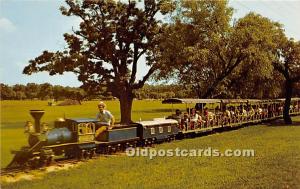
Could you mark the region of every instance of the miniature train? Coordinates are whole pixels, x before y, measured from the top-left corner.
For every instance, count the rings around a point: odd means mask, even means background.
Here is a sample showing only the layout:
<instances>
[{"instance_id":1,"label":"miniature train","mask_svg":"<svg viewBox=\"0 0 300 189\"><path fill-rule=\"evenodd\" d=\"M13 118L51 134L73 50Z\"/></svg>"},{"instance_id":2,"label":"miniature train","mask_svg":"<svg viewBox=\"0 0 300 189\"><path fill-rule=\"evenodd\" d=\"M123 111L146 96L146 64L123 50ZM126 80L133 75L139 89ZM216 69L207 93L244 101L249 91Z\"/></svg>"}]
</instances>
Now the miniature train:
<instances>
[{"instance_id":1,"label":"miniature train","mask_svg":"<svg viewBox=\"0 0 300 189\"><path fill-rule=\"evenodd\" d=\"M169 141L191 134L202 133L212 131L216 129L237 127L249 124L253 124L282 117L282 108L284 103L284 99L268 100L259 100L225 99L221 100L215 99L181 99L173 98L162 101L165 104L196 104L196 108L201 119L197 121L192 121L188 117L182 116L180 120L175 119L171 115L168 119L162 118L157 118L151 121L141 121L127 125L117 125L113 128L102 133L95 139L96 130L101 123L95 119L57 119L54 123L54 128L49 130L47 124L41 124L40 120L44 113L44 110L31 110L30 112L36 123L27 122L25 126L25 132L29 134L28 139L29 146L22 147L20 150L13 152L15 155L8 168L21 167L38 167L46 164L50 164L54 157L75 158L82 159L91 158L97 153L111 153L120 150L124 150L128 147L145 146L151 145L158 142ZM300 114L300 98L293 98L290 112L291 116ZM186 112L191 113L189 107Z\"/></svg>"}]
</instances>

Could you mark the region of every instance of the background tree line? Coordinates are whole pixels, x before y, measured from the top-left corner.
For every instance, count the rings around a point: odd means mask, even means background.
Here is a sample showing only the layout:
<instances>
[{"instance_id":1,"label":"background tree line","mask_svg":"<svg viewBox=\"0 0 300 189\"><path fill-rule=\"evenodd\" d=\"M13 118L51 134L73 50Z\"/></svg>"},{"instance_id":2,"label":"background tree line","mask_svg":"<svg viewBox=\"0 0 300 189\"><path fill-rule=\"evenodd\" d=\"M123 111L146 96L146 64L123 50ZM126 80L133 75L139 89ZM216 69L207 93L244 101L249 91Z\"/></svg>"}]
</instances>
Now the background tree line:
<instances>
[{"instance_id":1,"label":"background tree line","mask_svg":"<svg viewBox=\"0 0 300 189\"><path fill-rule=\"evenodd\" d=\"M53 99L56 101L68 99L80 100L105 99L115 99L110 93L104 93L96 95L89 95L82 89L78 87L72 87L56 85L52 85L48 83L41 84L29 83L26 85L18 84L10 86L2 83L0 83L1 94L0 97L1 100L32 100L36 99L43 100L49 100ZM136 91L135 92L136 99L140 100L147 99L160 99L158 100L169 98L198 98L197 93L190 89L182 85L176 84L161 84L157 85L149 84L145 84L143 88ZM263 91L259 84L257 85L258 89L257 88L258 93L250 93L246 91L239 91L237 95L237 90L227 91L229 92L224 93L224 98L233 98L230 96L238 96L238 98L249 98L260 99L264 95L269 97L269 93L263 94ZM278 86L279 90L273 98L284 98L285 94L284 87L282 86ZM300 96L300 83L297 83L293 92L293 96Z\"/></svg>"},{"instance_id":2,"label":"background tree line","mask_svg":"<svg viewBox=\"0 0 300 189\"><path fill-rule=\"evenodd\" d=\"M48 83L41 84L29 83L25 85L18 84L10 86L2 83L0 84L1 92L1 100L31 100L35 99L44 100L49 100L53 99L56 101L68 99L80 100L103 99L112 99L114 98L111 93L105 93L88 95L84 90L78 87L70 87L66 86L52 85ZM153 99L178 98L195 98L195 96L191 90L187 89L182 86L175 84L168 85L164 84L156 85L145 84L145 85L142 89L135 91L135 95L137 99Z\"/></svg>"},{"instance_id":3,"label":"background tree line","mask_svg":"<svg viewBox=\"0 0 300 189\"><path fill-rule=\"evenodd\" d=\"M60 100L69 99L81 100L86 97L86 93L82 89L74 87L67 87L69 86L63 87L64 86L54 85L54 86L48 83L40 84L33 83L29 83L26 85L17 84L12 86L10 86L2 83L0 84L1 88L1 100L32 100L36 99L45 100L53 99L56 101Z\"/></svg>"}]
</instances>

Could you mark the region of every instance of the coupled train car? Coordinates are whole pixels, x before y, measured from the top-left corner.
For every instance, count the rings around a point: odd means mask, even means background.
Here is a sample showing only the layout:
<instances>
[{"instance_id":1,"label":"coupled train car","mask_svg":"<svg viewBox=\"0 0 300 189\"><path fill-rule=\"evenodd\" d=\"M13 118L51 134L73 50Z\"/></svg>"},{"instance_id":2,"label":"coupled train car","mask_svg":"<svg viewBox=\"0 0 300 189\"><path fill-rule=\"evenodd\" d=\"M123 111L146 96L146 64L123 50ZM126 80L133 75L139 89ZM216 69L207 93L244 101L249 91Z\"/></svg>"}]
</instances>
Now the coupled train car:
<instances>
[{"instance_id":1,"label":"coupled train car","mask_svg":"<svg viewBox=\"0 0 300 189\"><path fill-rule=\"evenodd\" d=\"M190 134L203 133L222 128L232 128L261 122L276 119L282 117L284 99L269 100L237 99L181 99L174 98L163 100L163 104L181 104L186 104L186 113L177 112L167 118L156 118L151 121L141 121L127 125L117 125L112 129L107 130L102 133L96 139L96 130L104 124L94 119L57 119L54 123L54 128L48 130L48 125L39 121L45 112L42 110L31 110L30 113L34 119L34 124L27 122L25 126L25 132L28 133L28 146L23 147L17 151L12 151L15 155L8 168L21 167L38 167L46 164L50 164L53 159L57 157L85 159L91 158L97 153L102 153L106 154L118 151L124 151L127 147L146 146L165 141L170 141ZM293 98L290 110L290 115L296 115L300 114L300 98ZM187 107L194 104L193 108ZM196 114L197 119L194 119Z\"/></svg>"}]
</instances>

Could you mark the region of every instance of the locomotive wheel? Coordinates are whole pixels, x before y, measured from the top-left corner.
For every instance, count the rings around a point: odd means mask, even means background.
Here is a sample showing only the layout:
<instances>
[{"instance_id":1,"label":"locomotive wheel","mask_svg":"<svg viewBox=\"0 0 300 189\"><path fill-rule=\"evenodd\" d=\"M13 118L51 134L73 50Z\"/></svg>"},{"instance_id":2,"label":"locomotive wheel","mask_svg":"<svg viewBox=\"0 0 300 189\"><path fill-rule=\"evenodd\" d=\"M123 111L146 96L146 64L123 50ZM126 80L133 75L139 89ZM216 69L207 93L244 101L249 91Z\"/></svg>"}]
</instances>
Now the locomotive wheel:
<instances>
[{"instance_id":1,"label":"locomotive wheel","mask_svg":"<svg viewBox=\"0 0 300 189\"><path fill-rule=\"evenodd\" d=\"M78 160L82 160L83 159L85 150L79 150L77 153L77 158Z\"/></svg>"},{"instance_id":2,"label":"locomotive wheel","mask_svg":"<svg viewBox=\"0 0 300 189\"><path fill-rule=\"evenodd\" d=\"M41 161L39 156L34 156L36 157L31 158L28 163L28 164L30 168L35 169L41 166L42 165L42 161Z\"/></svg>"},{"instance_id":3,"label":"locomotive wheel","mask_svg":"<svg viewBox=\"0 0 300 189\"><path fill-rule=\"evenodd\" d=\"M117 151L121 151L122 149L122 145L120 144L118 144L116 150Z\"/></svg>"},{"instance_id":4,"label":"locomotive wheel","mask_svg":"<svg viewBox=\"0 0 300 189\"><path fill-rule=\"evenodd\" d=\"M103 154L108 154L109 152L108 151L108 147L106 147L108 146L104 147L103 152Z\"/></svg>"},{"instance_id":5,"label":"locomotive wheel","mask_svg":"<svg viewBox=\"0 0 300 189\"><path fill-rule=\"evenodd\" d=\"M53 154L52 156L48 157L46 161L46 164L47 166L51 164L53 160Z\"/></svg>"},{"instance_id":6,"label":"locomotive wheel","mask_svg":"<svg viewBox=\"0 0 300 189\"><path fill-rule=\"evenodd\" d=\"M155 137L154 139L153 137L152 140L150 144L151 148L152 146L153 148L156 141Z\"/></svg>"},{"instance_id":7,"label":"locomotive wheel","mask_svg":"<svg viewBox=\"0 0 300 189\"><path fill-rule=\"evenodd\" d=\"M140 145L141 143L141 147L145 147L146 145L146 140L142 140L144 141L141 141Z\"/></svg>"},{"instance_id":8,"label":"locomotive wheel","mask_svg":"<svg viewBox=\"0 0 300 189\"><path fill-rule=\"evenodd\" d=\"M94 155L94 152L93 151L89 153L89 159L92 159Z\"/></svg>"},{"instance_id":9,"label":"locomotive wheel","mask_svg":"<svg viewBox=\"0 0 300 189\"><path fill-rule=\"evenodd\" d=\"M96 149L93 149L90 151L89 158L92 159L96 152L95 153Z\"/></svg>"},{"instance_id":10,"label":"locomotive wheel","mask_svg":"<svg viewBox=\"0 0 300 189\"><path fill-rule=\"evenodd\" d=\"M143 140L139 142L139 146L144 147L146 145L145 140Z\"/></svg>"},{"instance_id":11,"label":"locomotive wheel","mask_svg":"<svg viewBox=\"0 0 300 189\"><path fill-rule=\"evenodd\" d=\"M86 154L86 150L81 150L80 155L80 159L85 159Z\"/></svg>"},{"instance_id":12,"label":"locomotive wheel","mask_svg":"<svg viewBox=\"0 0 300 189\"><path fill-rule=\"evenodd\" d=\"M89 159L89 156L90 154L88 150L85 150L83 153L83 159Z\"/></svg>"},{"instance_id":13,"label":"locomotive wheel","mask_svg":"<svg viewBox=\"0 0 300 189\"><path fill-rule=\"evenodd\" d=\"M171 141L175 141L176 139L175 135L173 135L171 139L173 140Z\"/></svg>"},{"instance_id":14,"label":"locomotive wheel","mask_svg":"<svg viewBox=\"0 0 300 189\"><path fill-rule=\"evenodd\" d=\"M103 152L102 150L103 154L109 154L110 152L110 150L111 146L104 146L103 148Z\"/></svg>"},{"instance_id":15,"label":"locomotive wheel","mask_svg":"<svg viewBox=\"0 0 300 189\"><path fill-rule=\"evenodd\" d=\"M54 156L54 154L52 150L50 149L44 148L46 149L42 149L40 155L40 160L41 166L45 166L50 165Z\"/></svg>"},{"instance_id":16,"label":"locomotive wheel","mask_svg":"<svg viewBox=\"0 0 300 189\"><path fill-rule=\"evenodd\" d=\"M77 155L78 151L77 153L78 150L74 149L66 149L64 155L67 159L69 159L76 158L78 154Z\"/></svg>"},{"instance_id":17,"label":"locomotive wheel","mask_svg":"<svg viewBox=\"0 0 300 189\"><path fill-rule=\"evenodd\" d=\"M116 153L117 151L117 147L112 147L111 150L112 153Z\"/></svg>"},{"instance_id":18,"label":"locomotive wheel","mask_svg":"<svg viewBox=\"0 0 300 189\"><path fill-rule=\"evenodd\" d=\"M111 154L112 152L112 147L109 145L107 148L107 154Z\"/></svg>"}]
</instances>

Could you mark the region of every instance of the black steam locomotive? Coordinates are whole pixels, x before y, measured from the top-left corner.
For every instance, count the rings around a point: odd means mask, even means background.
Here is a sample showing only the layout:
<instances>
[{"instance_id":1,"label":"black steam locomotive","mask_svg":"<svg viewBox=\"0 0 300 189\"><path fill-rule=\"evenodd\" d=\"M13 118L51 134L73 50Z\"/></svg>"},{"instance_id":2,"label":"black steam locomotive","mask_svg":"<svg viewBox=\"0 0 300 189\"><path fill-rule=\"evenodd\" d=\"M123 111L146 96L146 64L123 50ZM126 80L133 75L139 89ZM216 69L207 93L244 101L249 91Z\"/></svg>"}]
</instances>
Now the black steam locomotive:
<instances>
[{"instance_id":1,"label":"black steam locomotive","mask_svg":"<svg viewBox=\"0 0 300 189\"><path fill-rule=\"evenodd\" d=\"M100 134L100 136L95 137L97 128L104 124L94 119L57 119L54 123L54 128L49 130L46 124L41 124L40 120L44 113L44 110L31 110L30 112L36 123L27 122L25 126L25 132L29 134L28 139L29 146L22 147L20 150L13 152L15 155L8 168L19 167L38 167L46 164L50 164L54 157L86 159L92 157L97 153L111 153L119 150L124 151L127 147L146 146L151 145L158 142L169 141L192 134L207 132L222 128L229 128L241 126L251 123L257 123L262 121L266 121L282 117L282 108L284 103L284 99L268 100L257 100L227 99L223 100L213 99L167 99L162 103L171 104L178 104L194 105L201 119L193 122L189 117L191 108L187 108L187 112L178 120L175 116L170 116L169 119L161 118L157 118L151 121L142 121L126 125L117 125L112 129L107 130ZM300 114L300 98L294 98L292 101L291 114Z\"/></svg>"},{"instance_id":2,"label":"black steam locomotive","mask_svg":"<svg viewBox=\"0 0 300 189\"><path fill-rule=\"evenodd\" d=\"M112 129L105 131L98 136L96 141L95 137L97 128L104 124L94 119L59 119L54 122L54 129L48 130L47 124L41 124L40 120L44 113L44 110L31 110L30 112L36 123L27 122L25 126L25 132L29 134L28 139L29 146L23 147L18 151L12 151L15 155L8 168L19 167L38 167L43 165L50 164L54 157L76 158L81 159L92 158L97 153L111 153L120 150L124 150L129 147L144 146L150 145L155 142L175 139L175 137L178 133L178 123L176 120L168 119L158 119L151 121L143 121L127 125L117 125Z\"/></svg>"}]
</instances>

